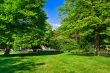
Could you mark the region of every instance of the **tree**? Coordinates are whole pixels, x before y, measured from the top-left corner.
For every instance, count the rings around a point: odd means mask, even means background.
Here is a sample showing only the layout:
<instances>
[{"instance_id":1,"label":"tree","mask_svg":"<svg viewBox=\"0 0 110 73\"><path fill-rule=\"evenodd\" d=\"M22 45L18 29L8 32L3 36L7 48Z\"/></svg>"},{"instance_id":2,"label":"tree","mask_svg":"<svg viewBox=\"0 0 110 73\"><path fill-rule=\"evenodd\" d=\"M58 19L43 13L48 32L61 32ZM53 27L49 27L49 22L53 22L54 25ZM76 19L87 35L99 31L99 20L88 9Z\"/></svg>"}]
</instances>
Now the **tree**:
<instances>
[{"instance_id":1,"label":"tree","mask_svg":"<svg viewBox=\"0 0 110 73\"><path fill-rule=\"evenodd\" d=\"M15 1L3 0L0 2L0 26L1 30L0 35L1 33L0 39L2 43L6 43L7 47L6 48L5 54L7 55L10 51L10 49L8 48L10 48L13 41L13 38L11 37L14 32L13 33L14 27L14 23L15 25L13 15L16 14L16 13L18 9L18 8L14 6L16 5Z\"/></svg>"},{"instance_id":2,"label":"tree","mask_svg":"<svg viewBox=\"0 0 110 73\"><path fill-rule=\"evenodd\" d=\"M110 21L110 8L109 10L110 2L107 0L103 0L105 1L99 0L94 0L96 1L92 0L65 0L65 2L64 6L63 6L59 8L60 12L60 16L63 16L62 26L61 27L63 26L64 28L64 26L68 28L66 29L69 29L69 33L68 30L66 30L70 36L73 35L76 37L74 38L78 38L79 35L81 37L78 39L77 40L77 41L81 40L81 38L85 39L90 43L94 44L96 49L94 50L96 50L96 54L99 54L100 46L102 42L102 40L106 37L102 37L105 35L101 34L101 33L105 31L108 28L106 27L110 27L109 25ZM77 36L74 35L76 34Z\"/></svg>"},{"instance_id":3,"label":"tree","mask_svg":"<svg viewBox=\"0 0 110 73\"><path fill-rule=\"evenodd\" d=\"M46 15L43 9L42 9L44 5L45 1L46 0L21 0L23 1L19 0L11 0L13 1L8 0L4 0L0 1L0 26L1 30L0 34L1 34L0 38L1 42L3 42L7 44L7 48L6 49L5 54L9 54L10 48L14 47L13 46L13 42L15 47L15 44L22 45L20 46L24 45L26 46L27 45L38 45L38 42L39 44L40 40L42 40L45 33L44 34L45 30L44 32L45 29ZM3 31L5 32L2 32Z\"/></svg>"},{"instance_id":4,"label":"tree","mask_svg":"<svg viewBox=\"0 0 110 73\"><path fill-rule=\"evenodd\" d=\"M46 15L42 8L44 5L44 0L36 0L38 1L34 0L34 1L29 0L27 1L23 1L26 3L22 3L21 6L22 7L20 11L19 9L19 14L20 15L16 16L20 18L16 18L19 22L21 25L19 26L20 25L16 26L20 28L18 28L19 32L19 33L15 35L18 36L19 38L23 38L20 40L19 41L19 45L23 46L21 47L26 47L26 46L28 47L37 46L41 44L41 40L43 39L45 32L46 23L45 25L46 20L45 22L46 18ZM15 38L17 38L16 36ZM16 40L17 42L17 39Z\"/></svg>"}]
</instances>

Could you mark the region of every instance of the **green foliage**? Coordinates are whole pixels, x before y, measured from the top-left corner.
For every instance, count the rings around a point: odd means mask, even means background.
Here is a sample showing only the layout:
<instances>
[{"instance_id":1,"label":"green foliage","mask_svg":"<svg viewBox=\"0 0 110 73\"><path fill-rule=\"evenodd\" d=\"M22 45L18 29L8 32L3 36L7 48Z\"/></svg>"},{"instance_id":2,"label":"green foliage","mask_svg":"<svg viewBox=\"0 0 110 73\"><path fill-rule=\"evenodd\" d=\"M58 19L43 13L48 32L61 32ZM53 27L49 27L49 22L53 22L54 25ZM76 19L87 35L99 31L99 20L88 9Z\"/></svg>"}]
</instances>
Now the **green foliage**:
<instances>
[{"instance_id":1,"label":"green foliage","mask_svg":"<svg viewBox=\"0 0 110 73\"><path fill-rule=\"evenodd\" d=\"M12 45L14 47L20 47L18 46L26 47L30 47L34 45L40 45L42 40L43 40L45 35L47 24L46 25L46 20L47 18L45 13L43 9L43 8L45 1L46 0L21 0L23 1L19 0L11 0L13 1L7 0L3 0L1 1L0 2L0 34L1 34L0 38L0 42L3 42L7 44L8 45Z\"/></svg>"},{"instance_id":2,"label":"green foliage","mask_svg":"<svg viewBox=\"0 0 110 73\"><path fill-rule=\"evenodd\" d=\"M44 36L42 45L44 45L48 47L50 46L49 42L53 34L52 27L49 23L46 23L45 30L45 35Z\"/></svg>"},{"instance_id":3,"label":"green foliage","mask_svg":"<svg viewBox=\"0 0 110 73\"><path fill-rule=\"evenodd\" d=\"M98 50L100 45L104 45L105 42L104 39L110 39L108 38L109 36L109 32L106 31L110 31L107 29L110 27L109 23L110 25L110 2L107 0L101 1L103 0L95 0L97 1L89 0L73 0L75 1L69 0L65 0L65 1L64 5L59 8L59 12L62 20L62 24L61 27L58 28L58 32L60 32L60 35L66 36L70 38L75 39L76 42L81 45L80 43L83 42L88 42L90 44L95 46L97 50ZM85 46L87 46L86 44Z\"/></svg>"},{"instance_id":4,"label":"green foliage","mask_svg":"<svg viewBox=\"0 0 110 73\"><path fill-rule=\"evenodd\" d=\"M73 39L68 38L63 36L55 36L51 38L50 42L49 42L51 47L56 49L63 50L73 50L79 47L79 46L75 40Z\"/></svg>"}]
</instances>

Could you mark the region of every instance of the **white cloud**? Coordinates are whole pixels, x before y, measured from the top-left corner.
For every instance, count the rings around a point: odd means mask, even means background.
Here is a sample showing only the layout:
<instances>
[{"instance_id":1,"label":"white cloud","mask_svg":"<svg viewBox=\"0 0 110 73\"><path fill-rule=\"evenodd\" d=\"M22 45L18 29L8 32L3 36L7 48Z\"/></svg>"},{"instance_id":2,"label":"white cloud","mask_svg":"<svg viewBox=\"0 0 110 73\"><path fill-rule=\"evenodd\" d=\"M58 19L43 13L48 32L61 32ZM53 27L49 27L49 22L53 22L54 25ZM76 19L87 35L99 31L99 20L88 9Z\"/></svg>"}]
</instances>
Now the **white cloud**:
<instances>
[{"instance_id":1,"label":"white cloud","mask_svg":"<svg viewBox=\"0 0 110 73\"><path fill-rule=\"evenodd\" d=\"M60 25L61 24L53 24L52 22L51 26L52 24L53 30L57 29Z\"/></svg>"}]
</instances>

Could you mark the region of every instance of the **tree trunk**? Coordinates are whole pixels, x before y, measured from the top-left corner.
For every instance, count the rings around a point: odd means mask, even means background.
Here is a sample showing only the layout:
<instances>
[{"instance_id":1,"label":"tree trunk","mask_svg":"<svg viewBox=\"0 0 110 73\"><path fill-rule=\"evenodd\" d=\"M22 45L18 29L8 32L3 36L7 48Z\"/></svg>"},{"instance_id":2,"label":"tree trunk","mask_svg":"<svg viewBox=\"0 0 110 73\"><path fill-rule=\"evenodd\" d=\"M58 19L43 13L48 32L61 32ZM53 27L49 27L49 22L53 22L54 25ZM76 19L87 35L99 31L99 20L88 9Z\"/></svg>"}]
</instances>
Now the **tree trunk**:
<instances>
[{"instance_id":1,"label":"tree trunk","mask_svg":"<svg viewBox=\"0 0 110 73\"><path fill-rule=\"evenodd\" d=\"M10 53L10 48L8 46L5 50L4 55L9 55Z\"/></svg>"},{"instance_id":2,"label":"tree trunk","mask_svg":"<svg viewBox=\"0 0 110 73\"><path fill-rule=\"evenodd\" d=\"M95 31L95 54L97 55L101 54L98 52L100 51L99 38L99 32L97 31Z\"/></svg>"}]
</instances>

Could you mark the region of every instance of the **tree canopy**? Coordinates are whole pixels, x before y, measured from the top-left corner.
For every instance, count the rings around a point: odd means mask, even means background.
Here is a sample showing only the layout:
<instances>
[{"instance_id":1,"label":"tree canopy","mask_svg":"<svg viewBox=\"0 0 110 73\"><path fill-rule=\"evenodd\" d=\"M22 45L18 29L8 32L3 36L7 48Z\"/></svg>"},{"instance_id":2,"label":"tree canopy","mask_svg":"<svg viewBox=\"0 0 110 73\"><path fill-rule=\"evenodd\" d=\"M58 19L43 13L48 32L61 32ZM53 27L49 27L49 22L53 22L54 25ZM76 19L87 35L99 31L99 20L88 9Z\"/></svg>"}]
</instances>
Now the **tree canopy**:
<instances>
[{"instance_id":1,"label":"tree canopy","mask_svg":"<svg viewBox=\"0 0 110 73\"><path fill-rule=\"evenodd\" d=\"M47 31L47 26L48 28L50 24L47 24L46 20L47 18L44 10L43 9L43 8L45 4L45 0L11 0L13 1L7 0L1 0L0 3L0 35L1 33L0 37L0 41L1 43L5 43L8 47L11 46L10 48L23 47L29 47L36 46L42 44L41 40L42 42L44 39L45 34Z\"/></svg>"},{"instance_id":2,"label":"tree canopy","mask_svg":"<svg viewBox=\"0 0 110 73\"><path fill-rule=\"evenodd\" d=\"M110 2L107 0L94 0L96 1L92 0L65 0L64 5L60 7L59 8L59 14L62 20L62 22L61 27L58 28L58 32L61 33L59 34L65 36L69 38L74 39L80 44L82 41L83 43L83 44L87 42L88 42L94 45L96 49L96 52L97 54L99 49L100 51L100 46L105 44L105 43L104 39L108 39L105 41L107 42L107 40L109 40L109 33L108 33L110 25Z\"/></svg>"}]
</instances>

